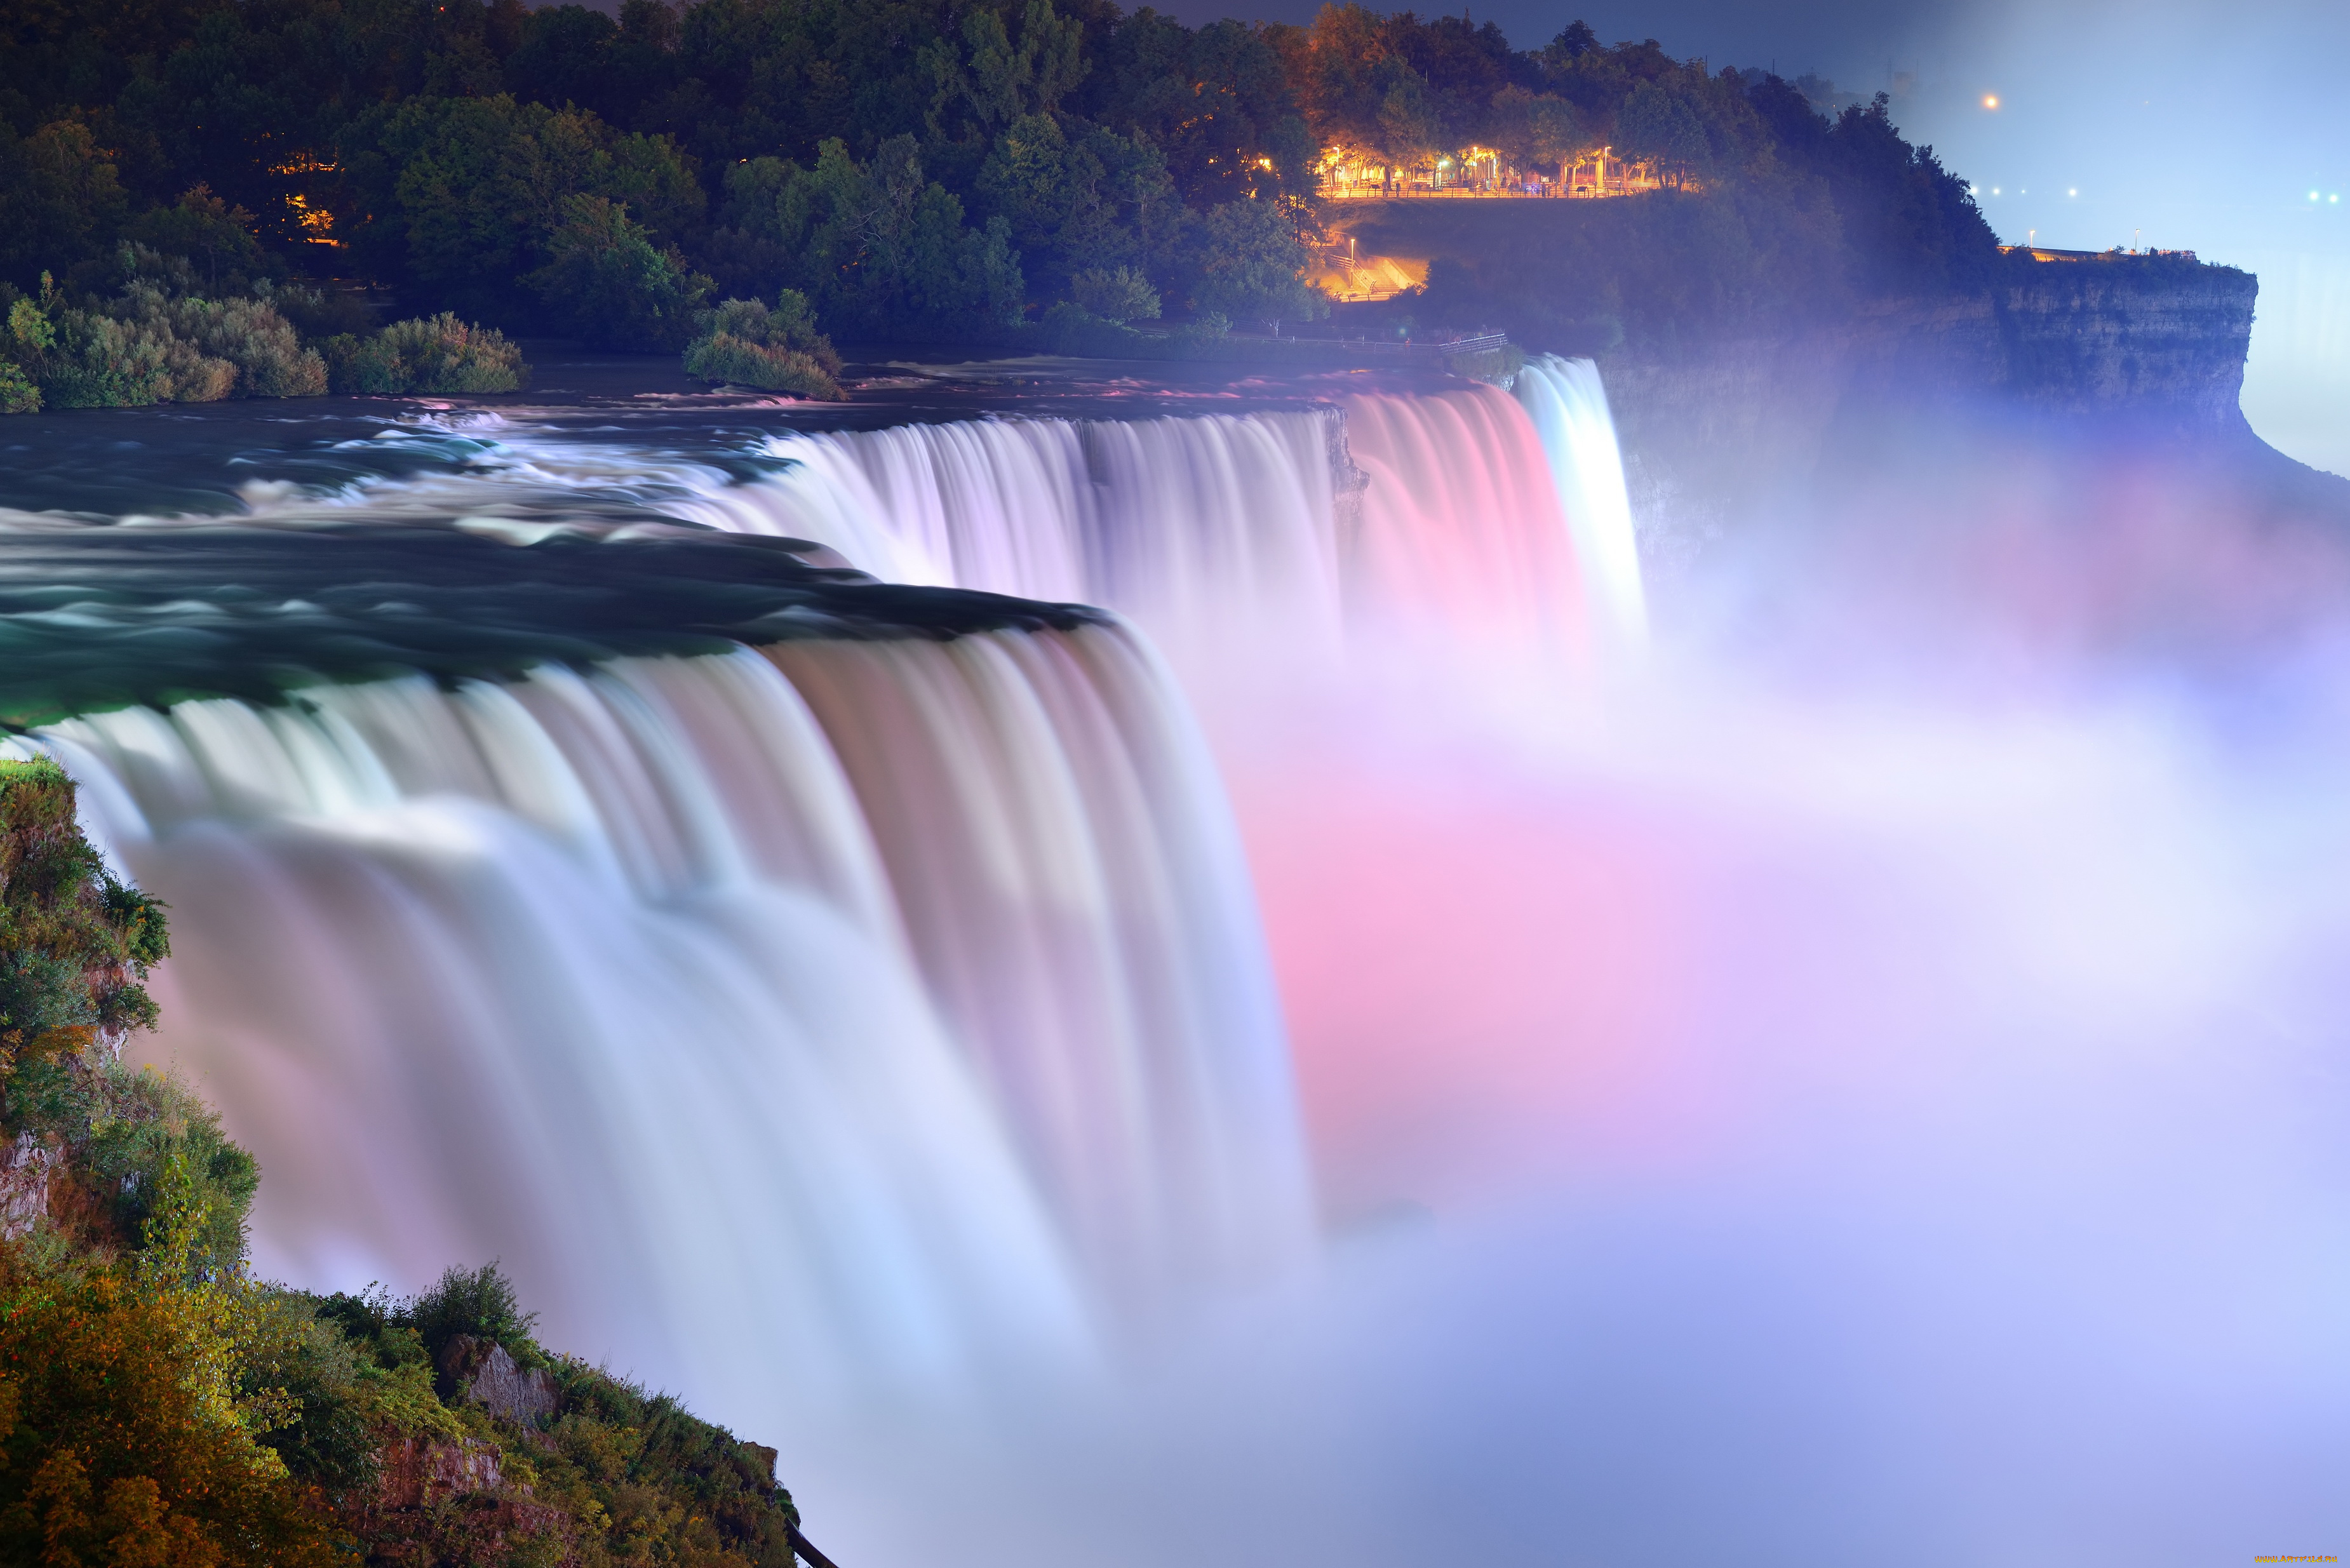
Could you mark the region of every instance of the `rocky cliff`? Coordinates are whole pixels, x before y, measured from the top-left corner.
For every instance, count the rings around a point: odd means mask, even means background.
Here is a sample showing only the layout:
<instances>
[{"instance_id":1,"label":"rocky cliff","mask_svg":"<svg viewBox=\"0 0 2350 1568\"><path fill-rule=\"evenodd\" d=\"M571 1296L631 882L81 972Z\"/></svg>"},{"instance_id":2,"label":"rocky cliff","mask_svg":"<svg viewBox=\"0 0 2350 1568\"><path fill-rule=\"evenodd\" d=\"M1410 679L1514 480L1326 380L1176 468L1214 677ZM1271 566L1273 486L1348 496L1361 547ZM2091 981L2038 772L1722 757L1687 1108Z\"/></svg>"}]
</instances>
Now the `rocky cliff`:
<instances>
[{"instance_id":1,"label":"rocky cliff","mask_svg":"<svg viewBox=\"0 0 2350 1568\"><path fill-rule=\"evenodd\" d=\"M1991 289L1933 303L1893 301L1868 307L1840 322L1668 348L1627 347L1601 358L1644 534L1665 569L1761 508L1814 504L1821 472L1902 426L1997 423L2069 439L2126 437L2278 459L2252 437L2238 407L2258 285L2251 274L2168 256L2033 263L2016 256Z\"/></svg>"}]
</instances>

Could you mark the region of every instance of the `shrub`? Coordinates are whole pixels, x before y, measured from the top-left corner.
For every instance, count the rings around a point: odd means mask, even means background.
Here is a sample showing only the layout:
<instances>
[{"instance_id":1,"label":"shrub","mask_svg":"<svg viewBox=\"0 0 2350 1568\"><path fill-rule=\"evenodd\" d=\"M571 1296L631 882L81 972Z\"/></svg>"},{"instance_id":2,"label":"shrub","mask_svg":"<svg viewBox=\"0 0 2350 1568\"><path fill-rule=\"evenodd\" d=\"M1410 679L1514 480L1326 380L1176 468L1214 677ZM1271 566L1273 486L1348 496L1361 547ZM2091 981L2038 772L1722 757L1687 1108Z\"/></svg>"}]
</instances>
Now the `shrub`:
<instances>
[{"instance_id":1,"label":"shrub","mask_svg":"<svg viewBox=\"0 0 2350 1568\"><path fill-rule=\"evenodd\" d=\"M805 295L785 288L773 309L758 300L731 299L696 317L696 336L684 353L684 369L689 375L715 384L731 383L833 400L845 397L836 379L842 362L828 338L817 331Z\"/></svg>"},{"instance_id":2,"label":"shrub","mask_svg":"<svg viewBox=\"0 0 2350 1568\"><path fill-rule=\"evenodd\" d=\"M233 1348L250 1331L243 1287L215 1282L132 1279L107 1272L78 1280L17 1280L0 1294L0 1439L11 1461L0 1473L0 1560L25 1563L198 1563L293 1568L341 1562L331 1532L275 1453L257 1444L248 1424L271 1420L266 1403L236 1398Z\"/></svg>"},{"instance_id":3,"label":"shrub","mask_svg":"<svg viewBox=\"0 0 2350 1568\"><path fill-rule=\"evenodd\" d=\"M1160 316L1161 303L1159 294L1139 269L1123 265L1111 271L1094 267L1076 274L1072 279L1072 296L1076 304L1100 319L1122 324L1134 319L1155 319Z\"/></svg>"},{"instance_id":4,"label":"shrub","mask_svg":"<svg viewBox=\"0 0 2350 1568\"><path fill-rule=\"evenodd\" d=\"M94 1045L111 1050L130 1030L152 1026L158 1010L140 982L170 949L161 904L117 879L76 825L74 784L54 760L0 761L0 1058L11 1069L79 1053Z\"/></svg>"},{"instance_id":5,"label":"shrub","mask_svg":"<svg viewBox=\"0 0 2350 1568\"><path fill-rule=\"evenodd\" d=\"M37 412L42 406L40 390L16 364L0 358L0 414Z\"/></svg>"},{"instance_id":6,"label":"shrub","mask_svg":"<svg viewBox=\"0 0 2350 1568\"><path fill-rule=\"evenodd\" d=\"M369 338L342 334L319 343L332 390L345 393L444 396L514 391L526 383L528 373L519 348L495 329L469 325L450 313L394 323Z\"/></svg>"},{"instance_id":7,"label":"shrub","mask_svg":"<svg viewBox=\"0 0 2350 1568\"><path fill-rule=\"evenodd\" d=\"M526 1364L541 1358L530 1334L538 1314L522 1313L513 1285L494 1261L472 1271L452 1265L434 1286L418 1297L407 1314L427 1353L436 1360L450 1341L461 1334L498 1342Z\"/></svg>"},{"instance_id":8,"label":"shrub","mask_svg":"<svg viewBox=\"0 0 2350 1568\"><path fill-rule=\"evenodd\" d=\"M1076 303L1062 302L1048 308L1038 327L1040 345L1051 353L1110 358L1131 356L1143 336L1120 323L1105 319Z\"/></svg>"},{"instance_id":9,"label":"shrub","mask_svg":"<svg viewBox=\"0 0 2350 1568\"><path fill-rule=\"evenodd\" d=\"M268 302L245 298L215 301L189 297L172 298L150 284L135 283L127 290L119 314L189 345L199 354L233 365L236 373L234 390L241 396L271 398L321 395L328 388L327 368L316 350L303 348L293 326Z\"/></svg>"},{"instance_id":10,"label":"shrub","mask_svg":"<svg viewBox=\"0 0 2350 1568\"><path fill-rule=\"evenodd\" d=\"M221 1137L211 1113L171 1079L122 1068L104 1048L124 1030L151 1022L155 1010L135 981L169 949L160 906L114 879L76 825L73 785L53 761L0 762L0 1039L7 1054L5 1135L64 1149L68 1160L51 1173L47 1221L0 1246L0 1562L320 1566L340 1561L336 1538L277 1455L255 1439L295 1418L301 1407L254 1356L276 1333L268 1296L243 1279L243 1222L255 1175L251 1158Z\"/></svg>"}]
</instances>

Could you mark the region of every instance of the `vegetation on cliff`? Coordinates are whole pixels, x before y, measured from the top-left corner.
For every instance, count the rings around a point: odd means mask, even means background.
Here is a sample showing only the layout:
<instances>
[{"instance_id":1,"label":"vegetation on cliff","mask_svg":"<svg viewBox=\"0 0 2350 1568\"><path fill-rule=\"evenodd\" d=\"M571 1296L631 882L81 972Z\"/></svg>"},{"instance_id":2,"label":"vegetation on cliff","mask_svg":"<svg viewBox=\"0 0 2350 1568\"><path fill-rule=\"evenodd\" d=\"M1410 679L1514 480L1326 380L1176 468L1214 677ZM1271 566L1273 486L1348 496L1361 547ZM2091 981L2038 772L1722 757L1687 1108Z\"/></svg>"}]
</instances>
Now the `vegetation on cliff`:
<instances>
[{"instance_id":1,"label":"vegetation on cliff","mask_svg":"<svg viewBox=\"0 0 2350 1568\"><path fill-rule=\"evenodd\" d=\"M206 1106L174 1078L120 1063L124 1036L156 1019L140 981L169 949L162 907L119 880L75 826L73 784L52 761L0 761L0 1561L92 1567L302 1568L305 1564L789 1567L797 1543L792 1500L774 1480L774 1454L693 1417L672 1400L543 1348L497 1266L452 1270L421 1296L309 1294L254 1279L245 1269L244 1223L259 1173Z\"/></svg>"}]
</instances>

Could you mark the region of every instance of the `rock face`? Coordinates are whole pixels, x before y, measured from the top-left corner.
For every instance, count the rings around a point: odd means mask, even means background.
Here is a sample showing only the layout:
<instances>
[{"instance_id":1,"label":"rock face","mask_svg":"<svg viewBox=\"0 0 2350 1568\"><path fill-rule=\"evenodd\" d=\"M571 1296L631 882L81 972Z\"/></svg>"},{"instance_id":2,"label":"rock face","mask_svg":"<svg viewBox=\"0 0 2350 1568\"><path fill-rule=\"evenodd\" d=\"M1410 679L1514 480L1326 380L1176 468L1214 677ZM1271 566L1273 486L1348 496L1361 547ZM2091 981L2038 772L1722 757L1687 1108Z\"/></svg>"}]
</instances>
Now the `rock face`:
<instances>
[{"instance_id":1,"label":"rock face","mask_svg":"<svg viewBox=\"0 0 2350 1568\"><path fill-rule=\"evenodd\" d=\"M569 1563L577 1560L570 1519L560 1510L534 1501L532 1488L506 1478L494 1446L466 1438L450 1441L407 1438L390 1440L379 1451L379 1480L373 1490L341 1505L344 1521L367 1545L369 1564L505 1563L510 1562Z\"/></svg>"},{"instance_id":2,"label":"rock face","mask_svg":"<svg viewBox=\"0 0 2350 1568\"><path fill-rule=\"evenodd\" d=\"M51 1172L63 1161L63 1151L52 1142L27 1131L10 1143L0 1143L0 1239L14 1240L23 1237L47 1213Z\"/></svg>"},{"instance_id":3,"label":"rock face","mask_svg":"<svg viewBox=\"0 0 2350 1568\"><path fill-rule=\"evenodd\" d=\"M555 1417L560 1400L550 1375L542 1368L522 1369L502 1345L467 1335L455 1335L442 1350L437 1368L444 1384L462 1388L465 1398L484 1407L491 1415L527 1429L543 1427Z\"/></svg>"},{"instance_id":4,"label":"rock face","mask_svg":"<svg viewBox=\"0 0 2350 1568\"><path fill-rule=\"evenodd\" d=\"M1838 323L1680 347L1676 352L1622 350L1600 361L1623 446L1645 554L1667 572L1760 509L1794 502L1840 449L1876 439L1890 421L1919 427L1954 418L2126 429L2166 441L2256 448L2238 406L2258 284L2249 273L2168 258L2124 258L2015 265L1996 288L1948 301L1881 303Z\"/></svg>"}]
</instances>

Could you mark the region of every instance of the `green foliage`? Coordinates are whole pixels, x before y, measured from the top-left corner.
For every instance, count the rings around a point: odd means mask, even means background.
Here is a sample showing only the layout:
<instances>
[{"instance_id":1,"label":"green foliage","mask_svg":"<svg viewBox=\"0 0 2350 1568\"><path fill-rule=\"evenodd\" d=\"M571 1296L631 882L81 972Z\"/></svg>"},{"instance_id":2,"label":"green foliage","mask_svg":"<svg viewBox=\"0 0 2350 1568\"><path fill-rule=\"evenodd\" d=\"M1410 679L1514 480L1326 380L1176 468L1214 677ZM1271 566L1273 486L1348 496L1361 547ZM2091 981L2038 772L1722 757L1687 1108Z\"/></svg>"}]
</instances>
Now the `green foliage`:
<instances>
[{"instance_id":1,"label":"green foliage","mask_svg":"<svg viewBox=\"0 0 2350 1568\"><path fill-rule=\"evenodd\" d=\"M16 364L0 359L0 414L37 412L42 405L40 390Z\"/></svg>"},{"instance_id":2,"label":"green foliage","mask_svg":"<svg viewBox=\"0 0 2350 1568\"><path fill-rule=\"evenodd\" d=\"M235 371L234 395L278 398L322 395L328 389L326 366L317 351L304 347L291 324L267 301L246 298L218 300L170 296L150 285L133 284L115 310L124 317L193 348L200 355L232 365Z\"/></svg>"},{"instance_id":3,"label":"green foliage","mask_svg":"<svg viewBox=\"0 0 2350 1568\"><path fill-rule=\"evenodd\" d=\"M342 1562L333 1531L274 1451L256 1442L255 1428L282 1418L286 1401L238 1397L238 1364L257 1338L254 1292L239 1283L117 1271L42 1275L11 1256L0 1289L0 1560L23 1563L179 1563L290 1568Z\"/></svg>"},{"instance_id":4,"label":"green foliage","mask_svg":"<svg viewBox=\"0 0 2350 1568\"><path fill-rule=\"evenodd\" d=\"M683 354L687 374L717 384L735 384L837 401L845 397L836 379L842 361L827 337L817 330L806 296L785 288L774 308L758 300L731 299L698 317L695 338Z\"/></svg>"},{"instance_id":5,"label":"green foliage","mask_svg":"<svg viewBox=\"0 0 2350 1568\"><path fill-rule=\"evenodd\" d=\"M663 137L618 133L591 111L521 102L504 94L480 98L416 98L369 111L342 133L348 182L370 218L351 234L353 253L378 275L408 284L442 306L473 316L514 317L534 295L545 302L562 280L582 279L600 291L602 313L619 333L643 330L643 320L661 321L669 289L691 275L672 249L679 235L700 222L705 197L686 159ZM568 328L577 317L558 296L556 314Z\"/></svg>"},{"instance_id":6,"label":"green foliage","mask_svg":"<svg viewBox=\"0 0 2350 1568\"><path fill-rule=\"evenodd\" d=\"M1003 219L1028 284L1048 296L1064 290L1076 272L1088 268L1167 267L1181 209L1161 152L1149 143L1098 126L1079 126L1073 136L1055 117L1039 114L1014 119L999 133L977 176L976 190L984 214Z\"/></svg>"},{"instance_id":7,"label":"green foliage","mask_svg":"<svg viewBox=\"0 0 2350 1568\"><path fill-rule=\"evenodd\" d=\"M924 174L913 137L901 135L881 144L868 162L859 163L837 139L824 143L814 169L789 168L777 200L774 234L791 261L792 277L834 329L870 338L924 337L951 340L985 337L1018 323L1024 285L1005 220L998 214L977 231L964 224L962 202Z\"/></svg>"},{"instance_id":8,"label":"green foliage","mask_svg":"<svg viewBox=\"0 0 2350 1568\"><path fill-rule=\"evenodd\" d=\"M451 1266L433 1287L416 1299L408 1310L407 1317L421 1337L424 1349L436 1362L452 1339L461 1334L500 1343L519 1359L537 1355L529 1334L537 1315L521 1311L513 1285L494 1261L472 1271Z\"/></svg>"},{"instance_id":9,"label":"green foliage","mask_svg":"<svg viewBox=\"0 0 2350 1568\"><path fill-rule=\"evenodd\" d=\"M1698 214L1636 197L1643 214L1530 220L1534 255L1487 247L1483 215L1447 203L1449 236L1399 254L1461 262L1426 311L1548 333L1550 346L1674 340L1814 320L1870 297L1930 298L1990 287L1998 266L1992 237L1960 181L1853 94L1672 58L1654 39L1609 45L1575 22L1539 50L1515 51L1493 23L1332 4L1309 26L1220 22L1193 29L1147 6L1126 13L1095 0L629 0L613 18L577 5L329 0L73 8L46 4L0 42L0 276L27 287L45 266L65 280L48 358L9 348L0 409L191 399L255 390L248 360L177 332L162 337L90 301L145 280L173 296L225 300L328 253L336 274L393 286L411 308L614 347L681 348L708 301L804 291L832 331L853 338L1004 340L1033 305L1076 298L1079 274L1137 272L1160 295L1245 320L1290 321L1317 310L1222 212L1275 209L1305 242L1362 213L1317 210L1312 169L1326 147L1417 161L1482 143L1531 173L1608 145L1716 210ZM803 369L731 333L697 352L704 372L735 381L793 379ZM304 334L340 337L338 382L406 383L359 352L366 330L279 309ZM1104 321L1130 308L1092 285L1079 302Z\"/></svg>"},{"instance_id":10,"label":"green foliage","mask_svg":"<svg viewBox=\"0 0 2350 1568\"><path fill-rule=\"evenodd\" d=\"M1160 296L1139 269L1123 265L1111 271L1097 267L1083 270L1073 276L1071 294L1075 303L1101 319L1122 323L1136 319L1155 319L1161 314Z\"/></svg>"},{"instance_id":11,"label":"green foliage","mask_svg":"<svg viewBox=\"0 0 2350 1568\"><path fill-rule=\"evenodd\" d=\"M398 321L368 338L339 335L319 344L333 391L360 394L446 396L514 391L526 383L529 369L522 360L520 348L494 328L473 326L446 312L438 317Z\"/></svg>"},{"instance_id":12,"label":"green foliage","mask_svg":"<svg viewBox=\"0 0 2350 1568\"><path fill-rule=\"evenodd\" d=\"M547 317L567 327L588 347L635 351L677 350L689 338L695 313L712 286L708 277L691 272L676 249L657 247L645 229L629 217L627 207L600 196L575 195L566 202L567 220L547 243L548 262L523 281L546 302Z\"/></svg>"},{"instance_id":13,"label":"green foliage","mask_svg":"<svg viewBox=\"0 0 2350 1568\"><path fill-rule=\"evenodd\" d=\"M380 1290L320 1298L252 1281L244 1272L244 1221L258 1172L186 1086L153 1070L131 1071L100 1050L109 1025L153 1016L132 978L169 950L160 906L113 878L75 825L73 785L52 761L0 761L0 970L5 970L6 1114L0 1136L48 1155L46 1213L0 1232L0 1562L150 1568L325 1568L358 1562L790 1568L796 1512L774 1477L774 1454L690 1416L676 1402L540 1350L512 1285L496 1264L453 1269L412 1302ZM470 1401L457 1378L437 1390L432 1358L465 1334L500 1344L561 1403L551 1431L523 1431ZM485 1484L463 1499L411 1501L390 1483L455 1459Z\"/></svg>"},{"instance_id":14,"label":"green foliage","mask_svg":"<svg viewBox=\"0 0 2350 1568\"><path fill-rule=\"evenodd\" d=\"M1273 200L1228 202L1211 213L1201 226L1201 257L1193 298L1199 308L1237 318L1263 321L1277 335L1282 320L1312 320L1328 313L1327 297L1301 280L1309 255L1291 220Z\"/></svg>"},{"instance_id":15,"label":"green foliage","mask_svg":"<svg viewBox=\"0 0 2350 1568\"><path fill-rule=\"evenodd\" d=\"M114 151L101 145L88 125L71 119L57 119L22 139L0 115L0 279L28 289L44 270L101 266L130 209L130 198L120 182Z\"/></svg>"},{"instance_id":16,"label":"green foliage","mask_svg":"<svg viewBox=\"0 0 2350 1568\"><path fill-rule=\"evenodd\" d=\"M13 1070L98 1048L116 1049L129 1031L152 1026L157 1008L140 982L170 949L162 905L116 878L75 822L75 786L55 761L0 761L0 1067Z\"/></svg>"},{"instance_id":17,"label":"green foliage","mask_svg":"<svg viewBox=\"0 0 2350 1568\"><path fill-rule=\"evenodd\" d=\"M1703 174L1711 171L1711 147L1700 120L1686 97L1650 80L1638 83L1618 111L1617 136L1619 156L1650 163L1669 173L1677 186L1690 173Z\"/></svg>"},{"instance_id":18,"label":"green foliage","mask_svg":"<svg viewBox=\"0 0 2350 1568\"><path fill-rule=\"evenodd\" d=\"M213 193L209 185L200 182L180 195L173 204L153 208L125 226L125 240L147 246L160 255L185 258L205 296L242 293L269 271L268 263L254 232L255 215L241 206L233 206Z\"/></svg>"}]
</instances>

